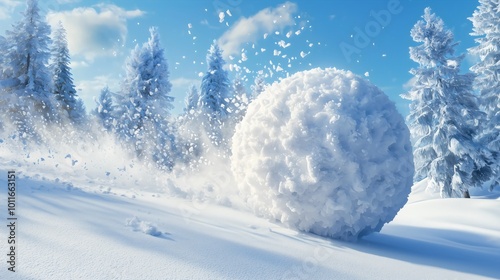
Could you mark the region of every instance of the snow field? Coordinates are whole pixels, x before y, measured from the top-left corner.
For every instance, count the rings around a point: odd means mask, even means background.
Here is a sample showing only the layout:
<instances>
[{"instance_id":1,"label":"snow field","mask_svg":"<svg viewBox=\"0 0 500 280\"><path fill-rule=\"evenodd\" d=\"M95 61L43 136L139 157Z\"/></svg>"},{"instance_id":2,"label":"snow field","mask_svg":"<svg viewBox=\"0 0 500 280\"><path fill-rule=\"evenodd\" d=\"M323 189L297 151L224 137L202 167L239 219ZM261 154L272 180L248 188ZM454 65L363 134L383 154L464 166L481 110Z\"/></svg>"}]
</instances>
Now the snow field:
<instances>
[{"instance_id":1,"label":"snow field","mask_svg":"<svg viewBox=\"0 0 500 280\"><path fill-rule=\"evenodd\" d=\"M500 225L495 222L500 214L499 199L434 199L425 193L426 181L414 186L408 202L394 220L377 233L371 234L354 243L329 239L289 229L257 217L250 213L216 205L171 197L163 193L137 191L131 196L130 186L113 187L113 192L105 192L90 182L67 189L66 184L36 178L23 172L18 179L19 222L18 273L14 275L0 269L0 278L8 280L101 279L434 279L498 279L500 275L497 264L500 254ZM153 224L161 235L153 236L127 225L127 219L137 216L137 221ZM6 242L0 242L0 251L6 251ZM0 201L6 200L6 192L0 192ZM5 220L6 211L0 211L0 219ZM1 176L0 184L6 184L6 176Z\"/></svg>"}]
</instances>

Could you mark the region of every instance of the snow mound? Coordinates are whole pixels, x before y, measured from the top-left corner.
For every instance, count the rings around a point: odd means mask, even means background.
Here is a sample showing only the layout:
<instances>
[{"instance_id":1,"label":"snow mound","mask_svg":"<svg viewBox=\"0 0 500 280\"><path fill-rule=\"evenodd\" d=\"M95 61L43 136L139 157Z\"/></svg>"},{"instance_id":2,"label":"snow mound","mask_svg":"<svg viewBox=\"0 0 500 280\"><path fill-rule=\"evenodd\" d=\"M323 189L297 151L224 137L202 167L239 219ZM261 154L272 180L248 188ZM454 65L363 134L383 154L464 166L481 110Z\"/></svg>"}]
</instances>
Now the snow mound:
<instances>
[{"instance_id":1,"label":"snow mound","mask_svg":"<svg viewBox=\"0 0 500 280\"><path fill-rule=\"evenodd\" d=\"M257 215L277 220L290 227L328 237L351 240L381 229L384 224L392 220L407 201L411 189L414 170L412 152L408 128L393 104L382 91L367 81L347 71L318 68L296 74L270 86L249 106L247 114L236 130L233 140L232 168L240 193Z\"/></svg>"},{"instance_id":2,"label":"snow mound","mask_svg":"<svg viewBox=\"0 0 500 280\"><path fill-rule=\"evenodd\" d=\"M126 226L131 227L134 231L138 231L149 235L156 236L161 236L162 232L158 231L157 227L153 225L149 222L144 221L135 216L133 218L127 219L126 224Z\"/></svg>"}]
</instances>

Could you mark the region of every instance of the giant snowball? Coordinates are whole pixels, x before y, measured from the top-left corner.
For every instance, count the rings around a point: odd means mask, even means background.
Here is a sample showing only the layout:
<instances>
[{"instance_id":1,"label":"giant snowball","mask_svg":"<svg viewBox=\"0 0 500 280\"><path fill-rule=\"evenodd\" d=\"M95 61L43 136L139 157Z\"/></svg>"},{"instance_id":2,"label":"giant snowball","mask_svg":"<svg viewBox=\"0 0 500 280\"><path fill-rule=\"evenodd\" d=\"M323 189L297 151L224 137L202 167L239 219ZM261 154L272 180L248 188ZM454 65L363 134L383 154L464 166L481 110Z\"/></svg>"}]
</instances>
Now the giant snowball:
<instances>
[{"instance_id":1,"label":"giant snowball","mask_svg":"<svg viewBox=\"0 0 500 280\"><path fill-rule=\"evenodd\" d=\"M277 220L290 227L328 237L351 240L381 229L384 224L391 221L406 202L411 188L414 170L412 152L408 128L393 104L382 91L370 83L348 71L318 68L296 74L270 86L249 106L246 116L237 127L232 146L232 167L240 193L257 215Z\"/></svg>"}]
</instances>

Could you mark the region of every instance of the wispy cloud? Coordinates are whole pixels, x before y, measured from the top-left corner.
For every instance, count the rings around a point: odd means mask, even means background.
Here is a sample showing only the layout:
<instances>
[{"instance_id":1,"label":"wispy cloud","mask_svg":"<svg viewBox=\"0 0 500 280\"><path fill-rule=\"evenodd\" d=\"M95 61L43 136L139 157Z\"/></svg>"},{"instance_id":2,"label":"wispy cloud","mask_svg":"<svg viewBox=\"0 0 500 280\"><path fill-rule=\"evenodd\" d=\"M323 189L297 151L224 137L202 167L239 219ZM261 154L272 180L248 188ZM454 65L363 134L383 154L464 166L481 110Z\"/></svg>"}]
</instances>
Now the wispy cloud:
<instances>
[{"instance_id":1,"label":"wispy cloud","mask_svg":"<svg viewBox=\"0 0 500 280\"><path fill-rule=\"evenodd\" d=\"M218 39L218 43L223 50L226 58L231 55L235 55L239 53L244 43L254 43L266 33L271 33L276 31L280 31L285 28L294 24L293 14L297 12L298 8L296 4L291 2L286 2L274 8L267 8L260 11L256 14L247 18L243 17L240 19L227 31Z\"/></svg>"},{"instance_id":2,"label":"wispy cloud","mask_svg":"<svg viewBox=\"0 0 500 280\"><path fill-rule=\"evenodd\" d=\"M68 37L68 46L72 55L82 55L86 59L91 61L98 56L106 56L115 55L117 51L124 43L127 37L128 32L127 25L127 20L143 16L146 12L139 10L126 10L118 6L110 4L100 4L92 7L82 7L67 11L50 11L47 16L48 23L54 26L60 21L62 22L67 31Z\"/></svg>"},{"instance_id":3,"label":"wispy cloud","mask_svg":"<svg viewBox=\"0 0 500 280\"><path fill-rule=\"evenodd\" d=\"M15 8L19 5L23 3L23 1L21 0L0 0L0 20L9 19L11 16Z\"/></svg>"}]
</instances>

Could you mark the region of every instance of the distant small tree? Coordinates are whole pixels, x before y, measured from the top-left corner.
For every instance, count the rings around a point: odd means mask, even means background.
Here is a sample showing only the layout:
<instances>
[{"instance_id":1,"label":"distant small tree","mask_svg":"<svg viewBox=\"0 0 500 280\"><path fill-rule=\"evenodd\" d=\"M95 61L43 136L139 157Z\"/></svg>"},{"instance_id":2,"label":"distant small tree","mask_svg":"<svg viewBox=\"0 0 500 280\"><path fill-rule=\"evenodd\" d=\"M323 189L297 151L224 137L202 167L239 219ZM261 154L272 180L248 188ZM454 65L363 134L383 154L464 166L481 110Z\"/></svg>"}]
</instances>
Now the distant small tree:
<instances>
[{"instance_id":1,"label":"distant small tree","mask_svg":"<svg viewBox=\"0 0 500 280\"><path fill-rule=\"evenodd\" d=\"M430 177L430 187L439 189L442 197L462 197L463 193L470 187L481 187L484 182L488 181L492 173L488 163L490 154L474 141L474 137L478 133L479 121L485 118L478 108L475 97L472 93L473 74L459 74L460 64L464 56L453 56L456 45L451 31L445 28L444 23L441 19L431 12L431 8L425 8L423 19L417 22L411 31L411 35L414 41L422 44L415 47L410 47L410 56L412 60L418 63L419 67L410 71L415 77L415 82L410 91L402 96L412 101L408 121L414 144L414 156L416 171L416 180Z\"/></svg>"},{"instance_id":2,"label":"distant small tree","mask_svg":"<svg viewBox=\"0 0 500 280\"><path fill-rule=\"evenodd\" d=\"M198 107L210 114L214 118L220 119L225 117L227 113L226 108L226 98L228 98L230 87L227 71L223 69L225 62L222 56L222 51L215 41L209 49L207 56L207 61L208 69L202 79L201 90Z\"/></svg>"},{"instance_id":3,"label":"distant small tree","mask_svg":"<svg viewBox=\"0 0 500 280\"><path fill-rule=\"evenodd\" d=\"M73 122L77 124L83 123L85 119L85 110L81 101L77 97L77 92L74 85L70 65L70 59L66 36L66 32L60 21L54 35L52 54L53 60L51 66L52 71L53 91L58 102L59 108L66 112L67 112L68 118Z\"/></svg>"},{"instance_id":4,"label":"distant small tree","mask_svg":"<svg viewBox=\"0 0 500 280\"><path fill-rule=\"evenodd\" d=\"M107 86L102 89L100 94L97 100L96 99L97 106L93 113L97 118L100 123L106 131L111 132L114 128L116 124L116 119L114 115L115 111L115 106L113 103L112 94Z\"/></svg>"},{"instance_id":5,"label":"distant small tree","mask_svg":"<svg viewBox=\"0 0 500 280\"><path fill-rule=\"evenodd\" d=\"M196 86L192 85L188 88L187 95L185 101L185 107L184 109L186 113L189 113L195 110L197 110L198 106L199 94L197 89Z\"/></svg>"},{"instance_id":6,"label":"distant small tree","mask_svg":"<svg viewBox=\"0 0 500 280\"><path fill-rule=\"evenodd\" d=\"M473 32L470 34L479 38L474 39L478 45L469 49L470 53L478 57L479 61L471 67L471 71L476 74L475 87L480 92L480 107L487 114L487 119L483 123L483 128L480 137L480 141L491 150L494 157L492 161L491 167L494 171L495 175L490 185L490 189L500 185L500 81L500 69L498 66L500 63L500 2L497 0L479 0L479 5L470 19L473 25Z\"/></svg>"},{"instance_id":7,"label":"distant small tree","mask_svg":"<svg viewBox=\"0 0 500 280\"><path fill-rule=\"evenodd\" d=\"M230 87L227 71L223 67L225 62L222 56L222 51L215 41L209 49L207 56L207 61L208 69L202 79L200 96L198 103L198 108L203 116L200 120L205 131L212 144L216 146L224 146L225 140L222 132L222 128L226 120L228 112L228 106Z\"/></svg>"}]
</instances>

